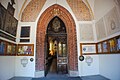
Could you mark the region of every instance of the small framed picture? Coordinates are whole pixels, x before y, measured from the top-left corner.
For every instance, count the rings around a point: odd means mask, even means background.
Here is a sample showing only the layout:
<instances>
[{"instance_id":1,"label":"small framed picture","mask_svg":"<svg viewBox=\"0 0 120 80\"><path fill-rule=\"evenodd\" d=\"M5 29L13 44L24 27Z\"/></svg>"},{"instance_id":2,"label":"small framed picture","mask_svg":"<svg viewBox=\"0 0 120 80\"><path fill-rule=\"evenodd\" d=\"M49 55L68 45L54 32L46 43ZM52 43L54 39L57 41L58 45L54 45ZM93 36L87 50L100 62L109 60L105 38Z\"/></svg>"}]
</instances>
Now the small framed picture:
<instances>
[{"instance_id":1,"label":"small framed picture","mask_svg":"<svg viewBox=\"0 0 120 80\"><path fill-rule=\"evenodd\" d=\"M29 55L27 56L33 56L34 54L34 44L18 44L18 51L17 55L21 55L25 56Z\"/></svg>"},{"instance_id":2,"label":"small framed picture","mask_svg":"<svg viewBox=\"0 0 120 80\"><path fill-rule=\"evenodd\" d=\"M7 44L7 54L12 54L12 44Z\"/></svg>"},{"instance_id":3,"label":"small framed picture","mask_svg":"<svg viewBox=\"0 0 120 80\"><path fill-rule=\"evenodd\" d=\"M16 53L17 45L12 43L7 43L7 50L6 55L16 55Z\"/></svg>"},{"instance_id":4,"label":"small framed picture","mask_svg":"<svg viewBox=\"0 0 120 80\"><path fill-rule=\"evenodd\" d=\"M116 40L117 52L120 52L120 37L119 35L116 39Z\"/></svg>"},{"instance_id":5,"label":"small framed picture","mask_svg":"<svg viewBox=\"0 0 120 80\"><path fill-rule=\"evenodd\" d=\"M112 39L111 39L108 41L110 49L110 52L115 52L116 50L116 39L114 38Z\"/></svg>"},{"instance_id":6,"label":"small framed picture","mask_svg":"<svg viewBox=\"0 0 120 80\"><path fill-rule=\"evenodd\" d=\"M30 37L30 26L22 26L21 29L21 33L20 37Z\"/></svg>"},{"instance_id":7,"label":"small framed picture","mask_svg":"<svg viewBox=\"0 0 120 80\"><path fill-rule=\"evenodd\" d=\"M105 41L102 43L103 52L106 52L104 53L108 52L108 43L109 42Z\"/></svg>"},{"instance_id":8,"label":"small framed picture","mask_svg":"<svg viewBox=\"0 0 120 80\"><path fill-rule=\"evenodd\" d=\"M98 53L102 53L102 43L98 43L97 45Z\"/></svg>"},{"instance_id":9,"label":"small framed picture","mask_svg":"<svg viewBox=\"0 0 120 80\"><path fill-rule=\"evenodd\" d=\"M0 55L4 55L5 54L6 44L4 41L0 41Z\"/></svg>"},{"instance_id":10,"label":"small framed picture","mask_svg":"<svg viewBox=\"0 0 120 80\"><path fill-rule=\"evenodd\" d=\"M96 44L92 43L81 43L80 45L80 49L82 54L89 54L96 53Z\"/></svg>"},{"instance_id":11,"label":"small framed picture","mask_svg":"<svg viewBox=\"0 0 120 80\"><path fill-rule=\"evenodd\" d=\"M15 55L16 55L17 47L14 43L12 46L12 54Z\"/></svg>"}]
</instances>

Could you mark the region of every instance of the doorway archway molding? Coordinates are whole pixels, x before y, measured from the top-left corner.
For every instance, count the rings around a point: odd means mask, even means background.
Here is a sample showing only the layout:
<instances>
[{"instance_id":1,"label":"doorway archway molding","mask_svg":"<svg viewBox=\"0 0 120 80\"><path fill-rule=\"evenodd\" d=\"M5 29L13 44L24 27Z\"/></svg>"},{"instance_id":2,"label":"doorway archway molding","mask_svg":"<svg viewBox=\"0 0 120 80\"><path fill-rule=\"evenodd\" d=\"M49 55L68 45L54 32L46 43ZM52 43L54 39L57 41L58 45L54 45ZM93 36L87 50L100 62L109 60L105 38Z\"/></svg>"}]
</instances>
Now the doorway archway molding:
<instances>
[{"instance_id":1,"label":"doorway archway molding","mask_svg":"<svg viewBox=\"0 0 120 80\"><path fill-rule=\"evenodd\" d=\"M57 16L65 23L67 34L67 42L68 50L67 48L68 56L68 62L69 66L68 68L69 74L72 76L76 76L74 75L78 76L78 63L77 48L77 41L76 30L76 26L74 20L68 10L61 6L57 4L55 4L51 6L44 11L40 17L37 24L37 28L36 41L36 71L45 71L45 67L44 69L45 63L45 39L47 27L49 23L51 20L52 19L56 16Z\"/></svg>"}]
</instances>

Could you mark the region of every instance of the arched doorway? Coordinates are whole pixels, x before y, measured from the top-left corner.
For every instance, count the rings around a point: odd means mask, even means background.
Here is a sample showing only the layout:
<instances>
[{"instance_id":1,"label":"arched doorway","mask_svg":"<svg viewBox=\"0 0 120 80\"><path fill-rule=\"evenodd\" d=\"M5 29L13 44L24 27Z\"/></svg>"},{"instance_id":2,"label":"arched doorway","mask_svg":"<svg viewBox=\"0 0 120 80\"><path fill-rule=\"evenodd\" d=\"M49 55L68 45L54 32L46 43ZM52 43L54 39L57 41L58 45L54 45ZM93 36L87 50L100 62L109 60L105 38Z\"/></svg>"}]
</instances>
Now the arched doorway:
<instances>
[{"instance_id":1,"label":"arched doorway","mask_svg":"<svg viewBox=\"0 0 120 80\"><path fill-rule=\"evenodd\" d=\"M53 74L59 73L66 74L68 73L68 61L67 46L67 35L66 28L64 23L59 17L55 16L49 23L46 32L47 30L46 35L46 40L45 44L46 42L45 47L46 50L45 55L45 76L46 76L48 72Z\"/></svg>"},{"instance_id":2,"label":"arched doorway","mask_svg":"<svg viewBox=\"0 0 120 80\"><path fill-rule=\"evenodd\" d=\"M73 74L71 72L75 73L76 72L78 71L78 63L77 48L77 43L76 32L76 28L75 23L71 15L66 9L59 5L55 4L56 5L53 5L45 10L41 16L38 21L37 28L37 33L36 38L37 36L36 43L36 70L39 71L45 71L45 60L46 46L45 48L46 40L46 33L47 35L46 31L49 23L55 16L58 16L64 23L66 27L67 39L67 44L68 48L67 46L68 60L68 65L69 63L68 72L69 74Z\"/></svg>"}]
</instances>

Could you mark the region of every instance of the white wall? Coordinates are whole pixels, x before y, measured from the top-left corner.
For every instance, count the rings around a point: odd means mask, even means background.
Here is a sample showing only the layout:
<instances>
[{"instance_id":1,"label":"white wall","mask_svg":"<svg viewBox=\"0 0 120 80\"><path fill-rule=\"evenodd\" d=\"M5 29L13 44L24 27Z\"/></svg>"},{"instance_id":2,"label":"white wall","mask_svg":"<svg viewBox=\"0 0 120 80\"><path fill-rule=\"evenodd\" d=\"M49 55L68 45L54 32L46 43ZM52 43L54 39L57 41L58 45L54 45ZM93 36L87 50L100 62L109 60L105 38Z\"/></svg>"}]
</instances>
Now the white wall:
<instances>
[{"instance_id":1,"label":"white wall","mask_svg":"<svg viewBox=\"0 0 120 80\"><path fill-rule=\"evenodd\" d=\"M110 54L108 55L100 55L99 57L100 61L99 59L100 70L100 74L110 79L111 80L120 80L120 54Z\"/></svg>"},{"instance_id":2,"label":"white wall","mask_svg":"<svg viewBox=\"0 0 120 80\"><path fill-rule=\"evenodd\" d=\"M120 67L119 69L120 63L120 54L101 54L103 55L99 55L99 73L104 76L112 80L120 80ZM94 8L95 14L95 20L97 21L106 15L115 5L114 1L113 3L114 0L95 0L95 4ZM118 33L115 33L106 37L105 38L100 40L100 41L108 39L117 35L120 35L120 32L116 32Z\"/></svg>"},{"instance_id":3,"label":"white wall","mask_svg":"<svg viewBox=\"0 0 120 80\"><path fill-rule=\"evenodd\" d=\"M79 28L77 28L77 34L78 42L77 43L79 44L78 47L78 58L79 60L80 53L80 43L95 43L96 41L96 36L95 38L96 34L95 36L96 32L95 34L95 28L94 21L79 21ZM88 66L86 62L85 61L85 60L81 62L81 61L78 60L78 65L79 69L78 67L79 71L79 76L84 76L95 75L99 74L99 56L97 55L83 55L86 59L86 56L91 56L93 59L93 64L92 62L91 66ZM91 25L92 23L91 29L92 27L93 31L94 35L93 34L94 39L93 40L89 40L89 38L86 38L86 41L81 41L80 37L81 39L81 35L87 35L85 34L78 34L82 32L80 32L81 30L80 31L81 28L81 24L83 25L86 24L84 25L89 24ZM89 31L88 29L87 31Z\"/></svg>"},{"instance_id":4,"label":"white wall","mask_svg":"<svg viewBox=\"0 0 120 80\"><path fill-rule=\"evenodd\" d=\"M36 50L36 45L34 45L34 56L16 56L15 59L15 76L30 77L34 77L35 73L34 75L35 71L35 60L36 52L35 48ZM19 22L17 32L18 30L17 35L17 44L35 44L36 40L36 30L37 24L34 22ZM19 42L20 40L20 38L21 26L30 26L30 35L29 40L30 38L30 42L24 43L25 42L21 43ZM28 59L28 65L27 63L26 67L23 67L21 63L21 59L25 58L24 57ZM30 58L33 58L34 60L32 63L30 60Z\"/></svg>"},{"instance_id":5,"label":"white wall","mask_svg":"<svg viewBox=\"0 0 120 80\"><path fill-rule=\"evenodd\" d=\"M0 80L7 80L13 77L14 77L15 73L15 57L13 56L0 56Z\"/></svg>"},{"instance_id":6,"label":"white wall","mask_svg":"<svg viewBox=\"0 0 120 80\"><path fill-rule=\"evenodd\" d=\"M19 56L15 57L15 76L20 77L34 77L35 67L35 60L34 56ZM21 59L24 59L22 58L27 58L28 60L28 64L27 62L26 67L23 67L22 63L21 65ZM33 58L34 60L32 63L30 60L30 58Z\"/></svg>"},{"instance_id":7,"label":"white wall","mask_svg":"<svg viewBox=\"0 0 120 80\"><path fill-rule=\"evenodd\" d=\"M99 56L98 55L84 55L85 59L87 56L89 56L93 58L93 63L92 61L91 66L88 66L86 62L85 61L85 60L81 62L80 60L79 63L79 67L80 65L79 70L79 72L80 76L84 76L95 75L99 74Z\"/></svg>"},{"instance_id":8,"label":"white wall","mask_svg":"<svg viewBox=\"0 0 120 80\"><path fill-rule=\"evenodd\" d=\"M94 14L95 20L98 20L102 17L109 11L110 11L110 8L111 10L114 6L114 4L113 0L95 0L94 5Z\"/></svg>"}]
</instances>

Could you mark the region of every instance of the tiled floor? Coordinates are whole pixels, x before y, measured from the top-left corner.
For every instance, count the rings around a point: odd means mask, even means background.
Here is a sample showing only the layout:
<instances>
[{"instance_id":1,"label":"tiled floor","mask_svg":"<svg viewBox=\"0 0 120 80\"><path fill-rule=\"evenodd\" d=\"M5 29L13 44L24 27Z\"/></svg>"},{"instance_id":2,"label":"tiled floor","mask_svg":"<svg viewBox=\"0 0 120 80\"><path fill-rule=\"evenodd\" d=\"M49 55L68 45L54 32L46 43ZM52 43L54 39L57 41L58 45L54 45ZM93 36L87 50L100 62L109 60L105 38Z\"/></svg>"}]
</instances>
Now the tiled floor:
<instances>
[{"instance_id":1,"label":"tiled floor","mask_svg":"<svg viewBox=\"0 0 120 80\"><path fill-rule=\"evenodd\" d=\"M10 79L8 80L31 80L33 78L27 77L14 77Z\"/></svg>"},{"instance_id":2,"label":"tiled floor","mask_svg":"<svg viewBox=\"0 0 120 80\"><path fill-rule=\"evenodd\" d=\"M108 79L100 75L89 76L85 76L81 77L81 79L78 77L74 78L67 78L69 77L62 78L65 76L60 75L62 76L51 78L53 77L46 76L48 77L41 78L33 79L29 77L15 77L8 80L81 80L82 79L83 80L111 80L109 79Z\"/></svg>"},{"instance_id":3,"label":"tiled floor","mask_svg":"<svg viewBox=\"0 0 120 80\"><path fill-rule=\"evenodd\" d=\"M104 77L105 76L98 75L94 75L92 76L85 76L81 77L82 79L83 80L111 80Z\"/></svg>"}]
</instances>

